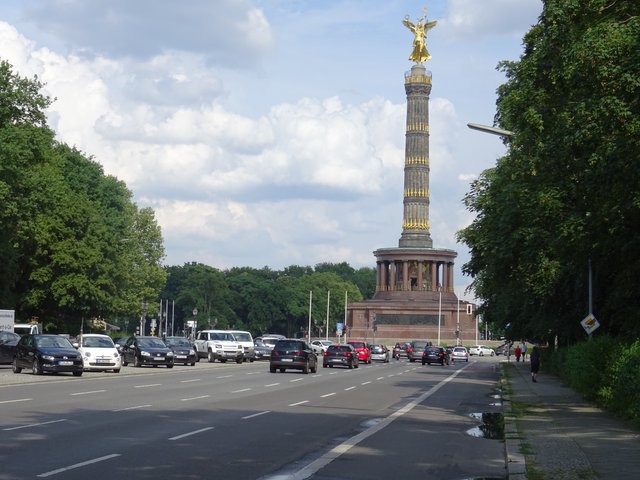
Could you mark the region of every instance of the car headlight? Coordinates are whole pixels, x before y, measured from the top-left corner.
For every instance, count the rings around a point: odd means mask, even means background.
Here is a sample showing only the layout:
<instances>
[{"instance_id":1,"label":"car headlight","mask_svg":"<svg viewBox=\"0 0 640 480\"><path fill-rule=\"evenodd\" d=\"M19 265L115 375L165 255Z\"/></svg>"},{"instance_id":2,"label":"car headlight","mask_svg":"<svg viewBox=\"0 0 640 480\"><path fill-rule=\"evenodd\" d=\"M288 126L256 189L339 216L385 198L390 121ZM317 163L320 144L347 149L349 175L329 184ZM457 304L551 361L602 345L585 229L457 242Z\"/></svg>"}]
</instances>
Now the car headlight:
<instances>
[{"instance_id":1,"label":"car headlight","mask_svg":"<svg viewBox=\"0 0 640 480\"><path fill-rule=\"evenodd\" d=\"M113 356L115 357L113 358L118 358L120 356L118 352L114 352Z\"/></svg>"},{"instance_id":2,"label":"car headlight","mask_svg":"<svg viewBox=\"0 0 640 480\"><path fill-rule=\"evenodd\" d=\"M44 360L51 361L51 362L55 360L56 359L52 356L48 355L43 355L40 357Z\"/></svg>"},{"instance_id":3,"label":"car headlight","mask_svg":"<svg viewBox=\"0 0 640 480\"><path fill-rule=\"evenodd\" d=\"M189 355L196 355L196 351L192 349L191 351L190 349Z\"/></svg>"},{"instance_id":4,"label":"car headlight","mask_svg":"<svg viewBox=\"0 0 640 480\"><path fill-rule=\"evenodd\" d=\"M145 351L141 351L141 355L147 357L147 356L151 356L151 354L149 352Z\"/></svg>"},{"instance_id":5,"label":"car headlight","mask_svg":"<svg viewBox=\"0 0 640 480\"><path fill-rule=\"evenodd\" d=\"M91 356L91 352L83 352L84 356L88 358Z\"/></svg>"},{"instance_id":6,"label":"car headlight","mask_svg":"<svg viewBox=\"0 0 640 480\"><path fill-rule=\"evenodd\" d=\"M170 351L171 352L168 352L166 356L169 357L173 357L174 355L174 353Z\"/></svg>"}]
</instances>

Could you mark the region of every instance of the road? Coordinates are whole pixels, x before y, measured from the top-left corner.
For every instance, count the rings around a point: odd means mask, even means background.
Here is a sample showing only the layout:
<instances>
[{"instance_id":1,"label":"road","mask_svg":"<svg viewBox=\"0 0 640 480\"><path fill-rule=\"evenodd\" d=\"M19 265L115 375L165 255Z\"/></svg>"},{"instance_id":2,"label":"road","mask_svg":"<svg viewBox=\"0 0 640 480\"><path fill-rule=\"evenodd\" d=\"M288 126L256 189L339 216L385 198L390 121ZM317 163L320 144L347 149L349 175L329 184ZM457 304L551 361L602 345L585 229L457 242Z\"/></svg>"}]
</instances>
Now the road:
<instances>
[{"instance_id":1,"label":"road","mask_svg":"<svg viewBox=\"0 0 640 480\"><path fill-rule=\"evenodd\" d=\"M116 478L143 479L372 479L392 476L457 479L505 478L504 443L478 436L479 414L501 411L496 389L499 376L496 358L474 358L468 363L449 366L422 365L404 360L361 366L357 370L319 368L317 374L305 375L297 371L269 374L267 361L241 364L198 363L195 367L155 368L123 367L121 374L87 373L79 378L64 375L35 377L28 373L16 375L3 366L0 373L0 479L14 480L39 478L97 480Z\"/></svg>"}]
</instances>

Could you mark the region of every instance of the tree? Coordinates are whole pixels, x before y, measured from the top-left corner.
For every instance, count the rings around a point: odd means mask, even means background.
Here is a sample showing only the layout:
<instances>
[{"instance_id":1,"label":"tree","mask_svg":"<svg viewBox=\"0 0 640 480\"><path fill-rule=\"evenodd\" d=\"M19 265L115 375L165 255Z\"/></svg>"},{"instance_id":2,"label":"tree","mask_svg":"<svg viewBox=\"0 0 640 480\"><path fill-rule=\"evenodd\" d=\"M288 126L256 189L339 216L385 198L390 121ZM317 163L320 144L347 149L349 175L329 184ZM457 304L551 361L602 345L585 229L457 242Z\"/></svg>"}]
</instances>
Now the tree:
<instances>
[{"instance_id":1,"label":"tree","mask_svg":"<svg viewBox=\"0 0 640 480\"><path fill-rule=\"evenodd\" d=\"M471 259L462 270L473 277L475 293L484 299L482 307L485 317L503 325L509 324L514 335L537 338L558 335L562 341L571 341L584 335L578 323L587 313L588 263L592 263L594 274L594 313L601 319L602 329L615 334L637 336L640 332L637 314L639 303L633 287L640 270L640 239L636 233L640 225L640 171L637 167L640 146L640 8L635 2L546 0L540 20L525 37L525 51L519 62L503 62L498 67L507 74L507 82L499 88L497 124L513 132L508 153L474 183L464 202L478 216L458 237L471 248Z\"/></svg>"}]
</instances>

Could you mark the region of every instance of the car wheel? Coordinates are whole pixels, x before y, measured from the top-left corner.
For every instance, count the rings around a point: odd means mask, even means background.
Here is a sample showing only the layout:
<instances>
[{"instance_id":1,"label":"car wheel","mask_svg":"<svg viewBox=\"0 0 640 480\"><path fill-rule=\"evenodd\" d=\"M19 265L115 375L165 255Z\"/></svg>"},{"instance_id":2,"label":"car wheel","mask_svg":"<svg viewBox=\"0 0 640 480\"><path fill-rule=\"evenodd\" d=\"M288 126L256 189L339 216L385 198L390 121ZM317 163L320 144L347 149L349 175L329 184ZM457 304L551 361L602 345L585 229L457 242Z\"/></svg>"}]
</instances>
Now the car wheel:
<instances>
[{"instance_id":1,"label":"car wheel","mask_svg":"<svg viewBox=\"0 0 640 480\"><path fill-rule=\"evenodd\" d=\"M424 366L426 362L423 361L422 364Z\"/></svg>"},{"instance_id":2,"label":"car wheel","mask_svg":"<svg viewBox=\"0 0 640 480\"><path fill-rule=\"evenodd\" d=\"M122 357L122 366L126 366L124 367L128 366L128 362L125 359L124 354Z\"/></svg>"},{"instance_id":3,"label":"car wheel","mask_svg":"<svg viewBox=\"0 0 640 480\"><path fill-rule=\"evenodd\" d=\"M327 368L327 364L323 364L323 368Z\"/></svg>"},{"instance_id":4,"label":"car wheel","mask_svg":"<svg viewBox=\"0 0 640 480\"><path fill-rule=\"evenodd\" d=\"M285 370L287 369L283 368L278 369L280 370L280 373L285 373Z\"/></svg>"},{"instance_id":5,"label":"car wheel","mask_svg":"<svg viewBox=\"0 0 640 480\"><path fill-rule=\"evenodd\" d=\"M315 374L317 371L317 363L314 363L313 368L312 366L310 370L311 372L311 373Z\"/></svg>"},{"instance_id":6,"label":"car wheel","mask_svg":"<svg viewBox=\"0 0 640 480\"><path fill-rule=\"evenodd\" d=\"M302 372L305 374L308 374L309 372L309 363L308 360L303 368Z\"/></svg>"},{"instance_id":7,"label":"car wheel","mask_svg":"<svg viewBox=\"0 0 640 480\"><path fill-rule=\"evenodd\" d=\"M491 356L492 358L495 354L495 352L491 352Z\"/></svg>"},{"instance_id":8,"label":"car wheel","mask_svg":"<svg viewBox=\"0 0 640 480\"><path fill-rule=\"evenodd\" d=\"M242 357L237 359L236 358L236 363L238 364L242 364L244 360Z\"/></svg>"},{"instance_id":9,"label":"car wheel","mask_svg":"<svg viewBox=\"0 0 640 480\"><path fill-rule=\"evenodd\" d=\"M134 367L141 367L142 365L140 359L136 356L134 356Z\"/></svg>"},{"instance_id":10,"label":"car wheel","mask_svg":"<svg viewBox=\"0 0 640 480\"><path fill-rule=\"evenodd\" d=\"M192 363L191 361L190 366L195 366L195 361L193 362Z\"/></svg>"},{"instance_id":11,"label":"car wheel","mask_svg":"<svg viewBox=\"0 0 640 480\"><path fill-rule=\"evenodd\" d=\"M415 359L409 359L411 363L414 363L415 361Z\"/></svg>"},{"instance_id":12,"label":"car wheel","mask_svg":"<svg viewBox=\"0 0 640 480\"><path fill-rule=\"evenodd\" d=\"M42 375L43 372L37 359L34 359L32 365L32 371L33 375Z\"/></svg>"},{"instance_id":13,"label":"car wheel","mask_svg":"<svg viewBox=\"0 0 640 480\"><path fill-rule=\"evenodd\" d=\"M349 363L348 367L349 369L353 369L353 364L351 363Z\"/></svg>"},{"instance_id":14,"label":"car wheel","mask_svg":"<svg viewBox=\"0 0 640 480\"><path fill-rule=\"evenodd\" d=\"M74 374L72 375L78 377L82 376L83 372L84 371L76 371L72 372Z\"/></svg>"},{"instance_id":15,"label":"car wheel","mask_svg":"<svg viewBox=\"0 0 640 480\"><path fill-rule=\"evenodd\" d=\"M209 351L207 356L209 364L210 363L214 363L215 361L215 357L212 351Z\"/></svg>"},{"instance_id":16,"label":"car wheel","mask_svg":"<svg viewBox=\"0 0 640 480\"><path fill-rule=\"evenodd\" d=\"M220 360L221 363L226 363L227 361L227 359L225 358L223 358L221 359Z\"/></svg>"},{"instance_id":17,"label":"car wheel","mask_svg":"<svg viewBox=\"0 0 640 480\"><path fill-rule=\"evenodd\" d=\"M114 369L113 372L116 373L120 373L120 369Z\"/></svg>"},{"instance_id":18,"label":"car wheel","mask_svg":"<svg viewBox=\"0 0 640 480\"><path fill-rule=\"evenodd\" d=\"M276 373L276 368L271 366L270 367L270 373Z\"/></svg>"},{"instance_id":19,"label":"car wheel","mask_svg":"<svg viewBox=\"0 0 640 480\"><path fill-rule=\"evenodd\" d=\"M14 373L18 374L21 373L22 369L21 367L18 367L16 358L14 358L12 363L12 367L13 373Z\"/></svg>"},{"instance_id":20,"label":"car wheel","mask_svg":"<svg viewBox=\"0 0 640 480\"><path fill-rule=\"evenodd\" d=\"M172 368L175 366L172 364L168 364L167 363L166 368Z\"/></svg>"}]
</instances>

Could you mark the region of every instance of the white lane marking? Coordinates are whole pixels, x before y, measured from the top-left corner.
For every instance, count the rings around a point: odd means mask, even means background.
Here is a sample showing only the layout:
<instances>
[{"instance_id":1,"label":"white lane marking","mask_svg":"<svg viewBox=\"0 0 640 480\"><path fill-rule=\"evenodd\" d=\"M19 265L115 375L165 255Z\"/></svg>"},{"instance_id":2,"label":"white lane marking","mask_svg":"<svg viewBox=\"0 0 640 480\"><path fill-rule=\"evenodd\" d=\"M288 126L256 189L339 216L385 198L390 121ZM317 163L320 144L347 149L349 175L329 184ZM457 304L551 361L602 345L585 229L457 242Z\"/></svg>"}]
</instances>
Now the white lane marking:
<instances>
[{"instance_id":1,"label":"white lane marking","mask_svg":"<svg viewBox=\"0 0 640 480\"><path fill-rule=\"evenodd\" d=\"M190 436L210 430L214 428L215 427L208 427L190 432L176 436L169 438L168 439L168 440L173 441L181 439Z\"/></svg>"},{"instance_id":2,"label":"white lane marking","mask_svg":"<svg viewBox=\"0 0 640 480\"><path fill-rule=\"evenodd\" d=\"M351 387L346 388L343 390L347 391L352 390L356 388L356 386L353 386Z\"/></svg>"},{"instance_id":3,"label":"white lane marking","mask_svg":"<svg viewBox=\"0 0 640 480\"><path fill-rule=\"evenodd\" d=\"M35 427L39 426L52 424L67 421L67 419L58 419L60 420L56 420L45 422L31 424L19 426L6 428L2 429L5 431L10 431L22 429L27 428Z\"/></svg>"},{"instance_id":4,"label":"white lane marking","mask_svg":"<svg viewBox=\"0 0 640 480\"><path fill-rule=\"evenodd\" d=\"M114 458L122 455L120 454L112 454L90 460L65 467L37 475L37 477L43 478L61 473L77 468L89 465Z\"/></svg>"},{"instance_id":5,"label":"white lane marking","mask_svg":"<svg viewBox=\"0 0 640 480\"><path fill-rule=\"evenodd\" d=\"M270 411L265 411L243 417L241 418L244 420L256 417L270 413L272 412Z\"/></svg>"},{"instance_id":6,"label":"white lane marking","mask_svg":"<svg viewBox=\"0 0 640 480\"><path fill-rule=\"evenodd\" d=\"M263 372L247 372L246 375L253 375L258 374Z\"/></svg>"},{"instance_id":7,"label":"white lane marking","mask_svg":"<svg viewBox=\"0 0 640 480\"><path fill-rule=\"evenodd\" d=\"M329 375L334 375L339 373L336 371L329 373Z\"/></svg>"},{"instance_id":8,"label":"white lane marking","mask_svg":"<svg viewBox=\"0 0 640 480\"><path fill-rule=\"evenodd\" d=\"M224 375L223 376L219 376L215 377L218 379L229 378L230 378L234 375Z\"/></svg>"},{"instance_id":9,"label":"white lane marking","mask_svg":"<svg viewBox=\"0 0 640 480\"><path fill-rule=\"evenodd\" d=\"M396 375L394 374L391 374L387 375L388 378L393 377Z\"/></svg>"},{"instance_id":10,"label":"white lane marking","mask_svg":"<svg viewBox=\"0 0 640 480\"><path fill-rule=\"evenodd\" d=\"M456 371L450 376L417 397L402 408L391 414L380 422L359 433L333 448L292 475L286 477L289 480L305 480L333 461L370 436L378 432L390 424L396 419L409 412L418 405L438 391L442 387L452 380L468 366Z\"/></svg>"},{"instance_id":11,"label":"white lane marking","mask_svg":"<svg viewBox=\"0 0 640 480\"><path fill-rule=\"evenodd\" d=\"M30 398L26 398L22 399L18 399L12 400L0 401L0 404L13 403L20 402L29 401L33 400Z\"/></svg>"},{"instance_id":12,"label":"white lane marking","mask_svg":"<svg viewBox=\"0 0 640 480\"><path fill-rule=\"evenodd\" d=\"M334 391L333 393L325 394L326 395L321 395L321 398L324 398L329 397L337 394Z\"/></svg>"},{"instance_id":13,"label":"white lane marking","mask_svg":"<svg viewBox=\"0 0 640 480\"><path fill-rule=\"evenodd\" d=\"M297 402L295 403L289 404L290 407L295 406L297 406L308 403L310 401L306 400L304 401Z\"/></svg>"},{"instance_id":14,"label":"white lane marking","mask_svg":"<svg viewBox=\"0 0 640 480\"><path fill-rule=\"evenodd\" d=\"M179 383L184 383L197 382L201 380L202 379L191 379L189 380L183 380Z\"/></svg>"},{"instance_id":15,"label":"white lane marking","mask_svg":"<svg viewBox=\"0 0 640 480\"><path fill-rule=\"evenodd\" d=\"M369 381L361 383L361 385L366 385L372 383L371 381Z\"/></svg>"},{"instance_id":16,"label":"white lane marking","mask_svg":"<svg viewBox=\"0 0 640 480\"><path fill-rule=\"evenodd\" d=\"M71 393L70 396L88 395L89 394L102 393L107 391L105 390L97 390L93 391L89 391L83 392Z\"/></svg>"},{"instance_id":17,"label":"white lane marking","mask_svg":"<svg viewBox=\"0 0 640 480\"><path fill-rule=\"evenodd\" d=\"M200 396L192 397L188 398L184 398L180 400L182 401L188 401L200 399L207 398L211 396L209 395L202 395Z\"/></svg>"},{"instance_id":18,"label":"white lane marking","mask_svg":"<svg viewBox=\"0 0 640 480\"><path fill-rule=\"evenodd\" d=\"M274 383L270 384L264 385L264 387L271 387L276 386L281 384L279 383Z\"/></svg>"},{"instance_id":19,"label":"white lane marking","mask_svg":"<svg viewBox=\"0 0 640 480\"><path fill-rule=\"evenodd\" d=\"M145 388L159 386L163 385L158 383L157 384L153 384L137 385L133 387L135 388Z\"/></svg>"},{"instance_id":20,"label":"white lane marking","mask_svg":"<svg viewBox=\"0 0 640 480\"><path fill-rule=\"evenodd\" d=\"M298 378L296 379L290 380L291 383L300 381L304 380L302 378Z\"/></svg>"},{"instance_id":21,"label":"white lane marking","mask_svg":"<svg viewBox=\"0 0 640 480\"><path fill-rule=\"evenodd\" d=\"M132 410L138 409L151 407L153 405L147 404L143 405L142 405L127 407L123 408L114 410L111 411L113 412L118 412Z\"/></svg>"},{"instance_id":22,"label":"white lane marking","mask_svg":"<svg viewBox=\"0 0 640 480\"><path fill-rule=\"evenodd\" d=\"M233 393L240 393L244 392L249 391L252 389L250 388L243 388L245 389L241 389L230 392Z\"/></svg>"},{"instance_id":23,"label":"white lane marking","mask_svg":"<svg viewBox=\"0 0 640 480\"><path fill-rule=\"evenodd\" d=\"M386 377L380 377L376 378L376 381L381 380L382 380Z\"/></svg>"}]
</instances>

